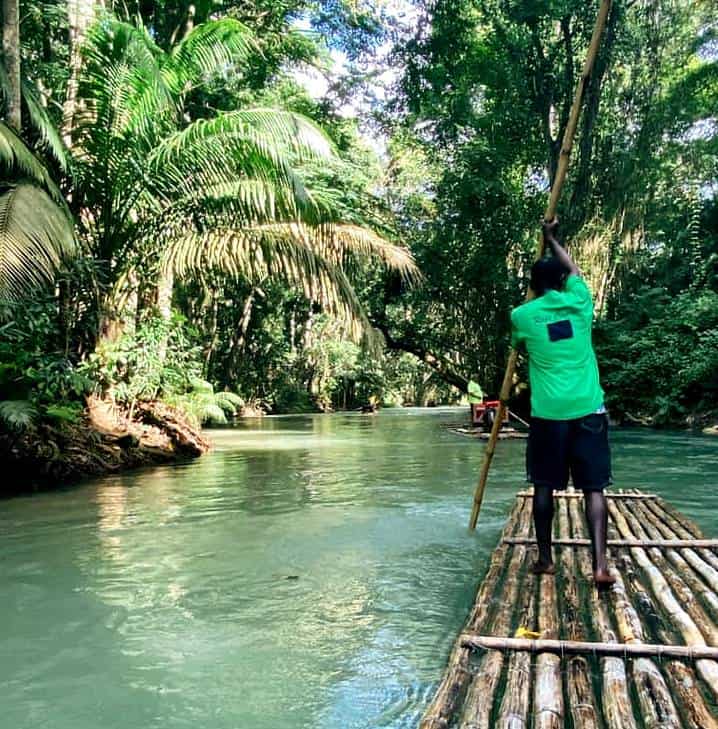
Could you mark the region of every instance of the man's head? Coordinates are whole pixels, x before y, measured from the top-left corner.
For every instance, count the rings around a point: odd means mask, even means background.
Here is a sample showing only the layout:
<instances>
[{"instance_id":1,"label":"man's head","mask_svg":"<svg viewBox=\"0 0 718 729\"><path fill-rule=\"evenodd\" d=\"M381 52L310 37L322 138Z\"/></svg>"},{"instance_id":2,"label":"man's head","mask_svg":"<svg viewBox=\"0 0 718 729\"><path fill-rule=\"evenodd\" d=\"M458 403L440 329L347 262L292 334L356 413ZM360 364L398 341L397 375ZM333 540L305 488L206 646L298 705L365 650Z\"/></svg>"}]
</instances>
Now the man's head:
<instances>
[{"instance_id":1,"label":"man's head","mask_svg":"<svg viewBox=\"0 0 718 729\"><path fill-rule=\"evenodd\" d=\"M566 280L568 271L556 258L548 257L537 260L534 264L531 270L530 286L536 296L541 296L549 290L562 290Z\"/></svg>"}]
</instances>

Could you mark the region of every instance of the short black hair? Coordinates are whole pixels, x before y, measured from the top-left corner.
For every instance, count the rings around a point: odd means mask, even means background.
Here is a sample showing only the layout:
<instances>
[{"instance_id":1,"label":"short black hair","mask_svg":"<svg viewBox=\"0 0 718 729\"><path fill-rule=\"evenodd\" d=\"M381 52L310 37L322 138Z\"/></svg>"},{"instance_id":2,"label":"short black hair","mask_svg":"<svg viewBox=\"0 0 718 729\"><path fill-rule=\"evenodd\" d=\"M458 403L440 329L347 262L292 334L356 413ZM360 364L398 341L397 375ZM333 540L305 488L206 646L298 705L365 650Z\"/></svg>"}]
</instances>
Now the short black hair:
<instances>
[{"instance_id":1,"label":"short black hair","mask_svg":"<svg viewBox=\"0 0 718 729\"><path fill-rule=\"evenodd\" d=\"M536 261L532 267L531 271L530 286L537 296L541 296L548 290L561 290L565 283L569 271L554 257L545 257Z\"/></svg>"}]
</instances>

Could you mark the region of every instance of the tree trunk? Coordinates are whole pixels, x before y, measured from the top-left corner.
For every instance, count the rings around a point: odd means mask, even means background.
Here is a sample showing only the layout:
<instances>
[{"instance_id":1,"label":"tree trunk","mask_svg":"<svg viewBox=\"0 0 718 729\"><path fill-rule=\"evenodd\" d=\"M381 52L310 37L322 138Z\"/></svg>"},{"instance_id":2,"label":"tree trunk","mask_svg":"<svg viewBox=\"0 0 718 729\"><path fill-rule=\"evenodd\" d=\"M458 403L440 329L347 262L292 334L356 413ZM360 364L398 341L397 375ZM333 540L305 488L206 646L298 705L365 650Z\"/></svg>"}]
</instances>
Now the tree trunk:
<instances>
[{"instance_id":1,"label":"tree trunk","mask_svg":"<svg viewBox=\"0 0 718 729\"><path fill-rule=\"evenodd\" d=\"M21 70L19 12L19 0L3 0L3 50L6 71L8 78L8 88L6 112L6 122L20 134L22 124L21 103Z\"/></svg>"},{"instance_id":2,"label":"tree trunk","mask_svg":"<svg viewBox=\"0 0 718 729\"><path fill-rule=\"evenodd\" d=\"M73 135L78 107L78 98L79 80L82 63L82 49L88 30L95 18L98 9L105 7L104 0L68 0L67 6L69 30L70 62L70 75L68 80L65 100L63 108L62 138L68 150L72 147ZM8 0L2 0L7 4Z\"/></svg>"},{"instance_id":3,"label":"tree trunk","mask_svg":"<svg viewBox=\"0 0 718 729\"><path fill-rule=\"evenodd\" d=\"M454 365L442 356L433 354L421 345L409 341L405 338L397 338L390 333L389 328L384 322L375 320L371 324L381 332L384 337L386 344L390 349L407 352L418 358L434 370L444 382L453 386L463 393L468 392L468 379L462 375L456 370Z\"/></svg>"}]
</instances>

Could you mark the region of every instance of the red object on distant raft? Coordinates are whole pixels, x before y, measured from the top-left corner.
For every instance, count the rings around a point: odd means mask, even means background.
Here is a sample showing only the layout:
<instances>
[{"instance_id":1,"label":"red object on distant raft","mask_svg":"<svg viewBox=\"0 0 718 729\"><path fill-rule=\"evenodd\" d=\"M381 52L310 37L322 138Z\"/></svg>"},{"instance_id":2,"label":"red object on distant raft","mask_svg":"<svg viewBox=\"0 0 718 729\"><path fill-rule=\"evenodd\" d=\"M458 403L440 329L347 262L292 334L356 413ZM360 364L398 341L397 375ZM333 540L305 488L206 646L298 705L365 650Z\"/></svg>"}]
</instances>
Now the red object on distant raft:
<instances>
[{"instance_id":1,"label":"red object on distant raft","mask_svg":"<svg viewBox=\"0 0 718 729\"><path fill-rule=\"evenodd\" d=\"M500 405L500 400L485 400L482 403L471 403L471 419L473 425L480 425L485 424L490 426ZM505 410L503 422L507 424L509 417L508 410Z\"/></svg>"}]
</instances>

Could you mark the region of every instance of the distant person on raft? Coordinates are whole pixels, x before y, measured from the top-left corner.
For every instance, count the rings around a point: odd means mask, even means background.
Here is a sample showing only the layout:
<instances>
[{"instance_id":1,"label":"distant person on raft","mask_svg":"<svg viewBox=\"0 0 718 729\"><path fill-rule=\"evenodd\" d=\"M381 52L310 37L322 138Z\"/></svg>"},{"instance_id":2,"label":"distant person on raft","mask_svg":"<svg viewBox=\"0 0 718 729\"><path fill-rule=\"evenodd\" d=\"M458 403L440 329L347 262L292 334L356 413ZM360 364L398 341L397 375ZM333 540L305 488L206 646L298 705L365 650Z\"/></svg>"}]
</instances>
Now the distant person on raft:
<instances>
[{"instance_id":1,"label":"distant person on raft","mask_svg":"<svg viewBox=\"0 0 718 729\"><path fill-rule=\"evenodd\" d=\"M534 299L514 309L511 315L513 346L524 344L528 353L531 394L531 422L527 450L527 480L534 484L533 513L538 549L538 559L532 568L536 574L555 573L551 546L554 509L553 491L566 489L570 473L575 488L584 491L585 508L593 549L594 578L597 586L606 586L615 582L608 570L606 555L607 525L607 505L604 489L611 483L611 463L608 436L608 421L596 358L592 345L593 304L591 294L576 265L557 239L558 221L543 224L544 243L551 255L536 262L532 268L530 285L535 295Z\"/></svg>"}]
</instances>

